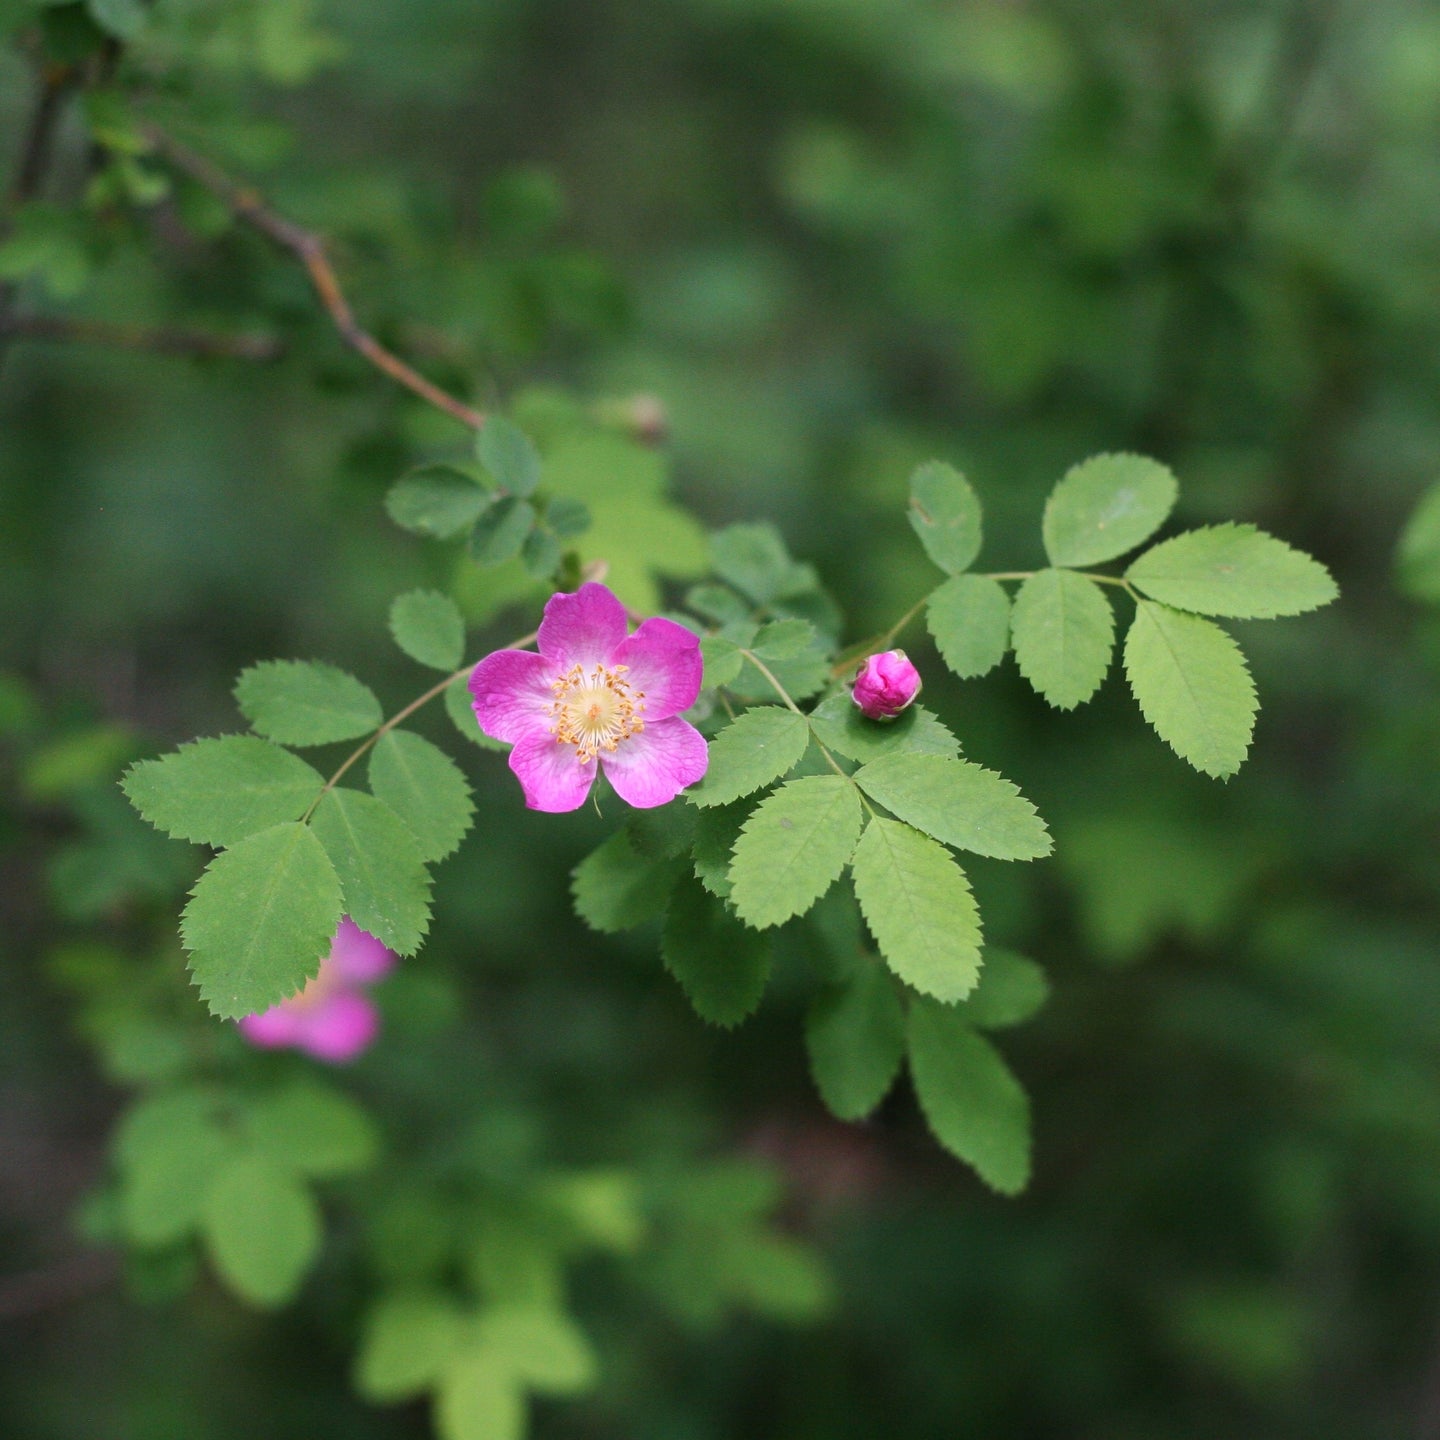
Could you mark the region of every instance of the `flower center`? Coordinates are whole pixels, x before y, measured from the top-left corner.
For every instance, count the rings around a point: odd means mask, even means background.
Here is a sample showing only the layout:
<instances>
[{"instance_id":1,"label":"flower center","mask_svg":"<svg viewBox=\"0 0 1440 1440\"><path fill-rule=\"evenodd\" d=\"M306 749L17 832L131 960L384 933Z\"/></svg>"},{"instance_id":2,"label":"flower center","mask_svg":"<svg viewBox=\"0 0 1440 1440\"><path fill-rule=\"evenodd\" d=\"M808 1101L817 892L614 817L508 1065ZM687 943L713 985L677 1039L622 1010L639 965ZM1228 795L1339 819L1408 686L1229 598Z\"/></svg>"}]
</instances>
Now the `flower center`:
<instances>
[{"instance_id":1,"label":"flower center","mask_svg":"<svg viewBox=\"0 0 1440 1440\"><path fill-rule=\"evenodd\" d=\"M579 763L588 763L601 749L612 753L621 741L643 730L644 693L636 690L623 678L629 667L622 665L610 667L597 664L588 673L578 664L551 683L556 697L549 710L554 722L550 731L560 743L575 745Z\"/></svg>"}]
</instances>

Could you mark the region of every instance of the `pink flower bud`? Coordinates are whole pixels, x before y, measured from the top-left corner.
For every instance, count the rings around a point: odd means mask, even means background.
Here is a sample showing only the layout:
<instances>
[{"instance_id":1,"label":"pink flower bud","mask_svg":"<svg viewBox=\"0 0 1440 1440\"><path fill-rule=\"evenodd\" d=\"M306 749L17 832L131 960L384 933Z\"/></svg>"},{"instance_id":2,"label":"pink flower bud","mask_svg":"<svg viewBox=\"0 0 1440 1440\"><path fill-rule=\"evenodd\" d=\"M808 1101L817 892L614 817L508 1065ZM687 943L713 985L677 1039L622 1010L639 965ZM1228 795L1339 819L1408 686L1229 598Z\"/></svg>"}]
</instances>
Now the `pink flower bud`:
<instances>
[{"instance_id":1,"label":"pink flower bud","mask_svg":"<svg viewBox=\"0 0 1440 1440\"><path fill-rule=\"evenodd\" d=\"M892 720L913 702L921 690L921 678L917 669L902 650L897 649L870 656L864 662L857 673L852 690L852 698L863 714L874 720Z\"/></svg>"}]
</instances>

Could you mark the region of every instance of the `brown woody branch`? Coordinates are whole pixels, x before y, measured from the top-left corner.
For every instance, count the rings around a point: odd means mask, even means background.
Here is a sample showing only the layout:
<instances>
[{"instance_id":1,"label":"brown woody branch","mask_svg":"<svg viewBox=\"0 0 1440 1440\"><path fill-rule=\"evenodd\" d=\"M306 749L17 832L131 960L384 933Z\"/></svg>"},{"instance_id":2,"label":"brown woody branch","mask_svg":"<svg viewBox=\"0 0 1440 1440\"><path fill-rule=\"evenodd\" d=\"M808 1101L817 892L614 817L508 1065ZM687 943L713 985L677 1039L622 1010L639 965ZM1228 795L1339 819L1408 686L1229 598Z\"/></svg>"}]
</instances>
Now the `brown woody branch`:
<instances>
[{"instance_id":1,"label":"brown woody branch","mask_svg":"<svg viewBox=\"0 0 1440 1440\"><path fill-rule=\"evenodd\" d=\"M169 327L147 328L65 317L0 314L0 344L13 339L90 343L106 347L168 355L240 359L261 362L277 360L285 351L284 341L268 335L229 335Z\"/></svg>"},{"instance_id":2,"label":"brown woody branch","mask_svg":"<svg viewBox=\"0 0 1440 1440\"><path fill-rule=\"evenodd\" d=\"M259 231L296 258L305 269L321 303L343 340L365 359L396 382L466 426L477 429L485 423L483 413L467 405L431 382L375 339L358 322L342 290L322 236L299 225L272 209L258 191L237 182L206 158L157 127L148 126L147 137L173 166L222 200L236 218Z\"/></svg>"}]
</instances>

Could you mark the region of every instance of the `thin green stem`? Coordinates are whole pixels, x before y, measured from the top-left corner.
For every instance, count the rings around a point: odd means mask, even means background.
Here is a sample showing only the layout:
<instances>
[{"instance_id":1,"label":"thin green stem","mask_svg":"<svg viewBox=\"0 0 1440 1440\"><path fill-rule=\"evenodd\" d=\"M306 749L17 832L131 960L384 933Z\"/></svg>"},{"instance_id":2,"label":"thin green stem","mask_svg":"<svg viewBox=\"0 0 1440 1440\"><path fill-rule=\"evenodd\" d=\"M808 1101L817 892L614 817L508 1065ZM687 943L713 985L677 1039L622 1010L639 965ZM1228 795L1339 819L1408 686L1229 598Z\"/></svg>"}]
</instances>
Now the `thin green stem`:
<instances>
[{"instance_id":1,"label":"thin green stem","mask_svg":"<svg viewBox=\"0 0 1440 1440\"><path fill-rule=\"evenodd\" d=\"M928 594L918 601L885 631L867 640L848 647L832 667L831 678L838 678L846 673L854 663L870 654L886 650L928 603Z\"/></svg>"},{"instance_id":2,"label":"thin green stem","mask_svg":"<svg viewBox=\"0 0 1440 1440\"><path fill-rule=\"evenodd\" d=\"M805 722L811 737L833 771L854 786L854 781L837 762L832 754L815 733L809 716L802 711L770 669L753 652L742 648L741 652L756 668L771 685L785 705Z\"/></svg>"},{"instance_id":3,"label":"thin green stem","mask_svg":"<svg viewBox=\"0 0 1440 1440\"><path fill-rule=\"evenodd\" d=\"M383 723L357 746L330 777L301 819L301 823L307 823L325 797L357 762L387 734L473 669L476 662L469 662L419 696ZM538 632L532 632L503 648L524 649L536 640Z\"/></svg>"}]
</instances>

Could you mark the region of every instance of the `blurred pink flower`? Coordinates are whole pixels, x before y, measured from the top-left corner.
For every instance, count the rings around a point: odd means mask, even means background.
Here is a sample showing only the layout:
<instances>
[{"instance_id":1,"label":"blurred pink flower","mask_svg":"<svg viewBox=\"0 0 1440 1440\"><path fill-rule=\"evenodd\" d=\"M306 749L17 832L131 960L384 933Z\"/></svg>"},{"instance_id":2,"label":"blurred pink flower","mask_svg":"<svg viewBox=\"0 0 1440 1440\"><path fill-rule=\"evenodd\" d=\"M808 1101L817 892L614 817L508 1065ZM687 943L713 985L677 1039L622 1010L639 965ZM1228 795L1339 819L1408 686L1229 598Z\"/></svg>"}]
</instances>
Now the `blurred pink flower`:
<instances>
[{"instance_id":1,"label":"blurred pink flower","mask_svg":"<svg viewBox=\"0 0 1440 1440\"><path fill-rule=\"evenodd\" d=\"M628 637L625 608L606 586L590 581L575 592L552 595L538 631L538 653L511 649L496 651L479 662L469 681L477 720L487 736L513 744L508 763L520 782L529 808L550 812L571 811L584 803L599 763L620 798L638 809L665 804L705 774L709 756L703 736L678 715L698 697L703 668L698 637L684 627L661 617L647 619Z\"/></svg>"},{"instance_id":2,"label":"blurred pink flower","mask_svg":"<svg viewBox=\"0 0 1440 1440\"><path fill-rule=\"evenodd\" d=\"M856 674L852 692L853 701L867 717L877 720L893 719L912 703L921 690L921 679L918 671L903 650L896 649L869 656Z\"/></svg>"},{"instance_id":3,"label":"blurred pink flower","mask_svg":"<svg viewBox=\"0 0 1440 1440\"><path fill-rule=\"evenodd\" d=\"M386 976L398 957L373 935L363 930L347 917L341 921L329 951L315 977L298 993L263 1012L241 1018L237 1025L247 1041L260 1048L296 1048L330 1064L342 1064L355 1059L374 1042L379 1030L379 1013L364 989Z\"/></svg>"}]
</instances>

